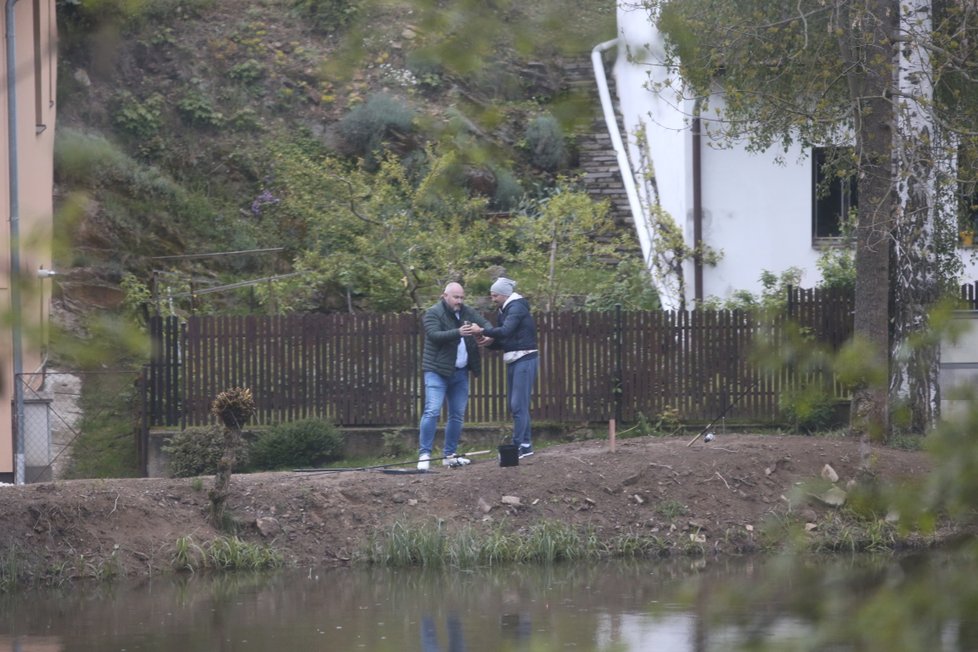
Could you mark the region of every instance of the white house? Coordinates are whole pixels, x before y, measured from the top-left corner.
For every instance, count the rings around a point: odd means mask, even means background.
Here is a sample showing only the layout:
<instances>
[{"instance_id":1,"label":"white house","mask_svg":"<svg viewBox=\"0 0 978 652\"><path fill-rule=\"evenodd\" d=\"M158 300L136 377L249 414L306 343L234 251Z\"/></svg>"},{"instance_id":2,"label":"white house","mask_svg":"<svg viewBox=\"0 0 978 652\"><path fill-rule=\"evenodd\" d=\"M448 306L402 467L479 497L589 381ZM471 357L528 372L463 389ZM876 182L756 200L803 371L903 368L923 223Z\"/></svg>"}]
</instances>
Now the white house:
<instances>
[{"instance_id":1,"label":"white house","mask_svg":"<svg viewBox=\"0 0 978 652\"><path fill-rule=\"evenodd\" d=\"M723 254L718 264L697 269L691 261L684 264L686 302L713 297L724 299L739 289L759 293L761 272L780 273L794 266L802 270L801 285L813 286L822 280L816 262L826 247L837 246L838 215L845 213L850 193L839 184L829 196L816 198L816 180L825 151L804 150L797 144L787 151L748 152L743 145L722 145L710 135L711 114L702 114L697 135L694 100L677 98L681 83L675 70L664 66L663 38L651 22L646 11L632 3L618 3L618 38L595 48L595 52L616 49L617 57L612 70L625 131L621 136L632 169L631 179L642 177L643 144L654 169L655 190L636 182L633 212L657 202L675 221L691 246L699 233L702 243ZM977 249L960 249L966 268L961 281L978 280ZM679 299L666 284L659 287L666 308L677 307ZM651 238L647 233L639 235L648 258ZM647 215L635 215L636 225L649 224ZM668 81L664 93L649 89ZM603 69L594 56L600 86ZM646 143L638 143L636 134L644 133ZM719 106L718 98L710 98L711 106Z\"/></svg>"}]
</instances>

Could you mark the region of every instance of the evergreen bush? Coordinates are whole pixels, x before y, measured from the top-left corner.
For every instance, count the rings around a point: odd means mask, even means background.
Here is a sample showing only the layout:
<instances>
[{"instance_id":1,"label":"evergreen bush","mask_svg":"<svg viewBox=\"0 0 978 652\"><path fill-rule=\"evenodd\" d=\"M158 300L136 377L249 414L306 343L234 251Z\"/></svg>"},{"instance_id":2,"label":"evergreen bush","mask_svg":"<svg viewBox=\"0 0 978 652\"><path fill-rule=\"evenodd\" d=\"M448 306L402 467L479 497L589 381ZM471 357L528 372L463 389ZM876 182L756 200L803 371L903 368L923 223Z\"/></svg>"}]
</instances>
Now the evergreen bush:
<instances>
[{"instance_id":1,"label":"evergreen bush","mask_svg":"<svg viewBox=\"0 0 978 652\"><path fill-rule=\"evenodd\" d=\"M162 449L167 455L167 464L170 474L174 477L192 477L216 473L218 463L223 453L224 441L222 428L216 425L208 427L198 427L188 428L172 436ZM234 452L239 466L247 464L248 445L242 441Z\"/></svg>"},{"instance_id":2,"label":"evergreen bush","mask_svg":"<svg viewBox=\"0 0 978 652\"><path fill-rule=\"evenodd\" d=\"M495 191L490 202L490 207L495 210L505 212L515 211L519 206L525 194L525 193L519 182L512 172L503 168L497 168L493 170L495 175L496 181Z\"/></svg>"},{"instance_id":3,"label":"evergreen bush","mask_svg":"<svg viewBox=\"0 0 978 652\"><path fill-rule=\"evenodd\" d=\"M342 434L338 432L332 424L322 419L311 418L277 425L259 435L250 448L251 469L260 470L275 470L302 467L313 467L342 457L344 442Z\"/></svg>"},{"instance_id":4,"label":"evergreen bush","mask_svg":"<svg viewBox=\"0 0 978 652\"><path fill-rule=\"evenodd\" d=\"M313 26L321 31L330 32L350 24L357 16L361 9L359 0L295 0L294 5L301 15L310 19Z\"/></svg>"},{"instance_id":5,"label":"evergreen bush","mask_svg":"<svg viewBox=\"0 0 978 652\"><path fill-rule=\"evenodd\" d=\"M547 172L556 172L566 167L570 160L570 153L559 122L549 114L536 117L528 125L524 136L525 148L532 165Z\"/></svg>"},{"instance_id":6,"label":"evergreen bush","mask_svg":"<svg viewBox=\"0 0 978 652\"><path fill-rule=\"evenodd\" d=\"M364 104L352 110L338 122L337 129L344 153L363 158L371 168L376 166L380 152L386 140L395 134L406 135L413 131L414 110L398 99L386 94L376 94Z\"/></svg>"}]
</instances>

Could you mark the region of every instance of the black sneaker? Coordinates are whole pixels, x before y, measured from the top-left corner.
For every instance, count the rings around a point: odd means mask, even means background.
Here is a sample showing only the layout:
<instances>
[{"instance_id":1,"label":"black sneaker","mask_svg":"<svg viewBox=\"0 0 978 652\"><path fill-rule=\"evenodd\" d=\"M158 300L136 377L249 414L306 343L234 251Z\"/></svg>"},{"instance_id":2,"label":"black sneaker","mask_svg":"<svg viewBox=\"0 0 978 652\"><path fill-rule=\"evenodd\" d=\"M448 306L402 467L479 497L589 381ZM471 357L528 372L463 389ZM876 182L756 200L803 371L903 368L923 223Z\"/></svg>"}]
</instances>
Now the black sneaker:
<instances>
[{"instance_id":1,"label":"black sneaker","mask_svg":"<svg viewBox=\"0 0 978 652\"><path fill-rule=\"evenodd\" d=\"M533 456L534 452L531 445L524 444L519 446L519 460L529 456Z\"/></svg>"}]
</instances>

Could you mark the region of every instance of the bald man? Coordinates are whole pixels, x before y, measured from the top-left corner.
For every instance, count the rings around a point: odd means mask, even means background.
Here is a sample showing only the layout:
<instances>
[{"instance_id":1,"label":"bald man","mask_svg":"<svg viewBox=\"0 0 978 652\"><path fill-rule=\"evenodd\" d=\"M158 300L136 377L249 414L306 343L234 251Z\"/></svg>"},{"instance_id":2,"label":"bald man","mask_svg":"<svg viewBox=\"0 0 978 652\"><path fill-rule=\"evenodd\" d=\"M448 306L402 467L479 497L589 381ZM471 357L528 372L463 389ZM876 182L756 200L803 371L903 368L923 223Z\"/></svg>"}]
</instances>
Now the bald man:
<instances>
[{"instance_id":1,"label":"bald man","mask_svg":"<svg viewBox=\"0 0 978 652\"><path fill-rule=\"evenodd\" d=\"M489 342L476 343L472 324L478 324L478 330L492 326L482 316L464 304L465 294L462 284L454 282L447 285L439 301L424 313L423 322L425 336L422 366L425 391L424 409L419 426L419 454L418 469L428 471L442 404L448 402L442 465L455 468L470 464L469 459L457 454L469 392L469 374L478 375L481 368L480 344L484 346Z\"/></svg>"}]
</instances>

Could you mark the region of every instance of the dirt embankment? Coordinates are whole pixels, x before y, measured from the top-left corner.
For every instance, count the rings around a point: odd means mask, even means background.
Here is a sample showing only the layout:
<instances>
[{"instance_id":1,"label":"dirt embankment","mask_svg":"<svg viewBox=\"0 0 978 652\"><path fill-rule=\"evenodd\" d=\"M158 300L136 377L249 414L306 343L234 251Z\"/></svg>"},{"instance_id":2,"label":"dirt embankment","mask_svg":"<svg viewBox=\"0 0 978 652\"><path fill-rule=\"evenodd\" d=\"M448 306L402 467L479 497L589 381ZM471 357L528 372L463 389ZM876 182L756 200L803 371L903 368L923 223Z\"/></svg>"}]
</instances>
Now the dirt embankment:
<instances>
[{"instance_id":1,"label":"dirt embankment","mask_svg":"<svg viewBox=\"0 0 978 652\"><path fill-rule=\"evenodd\" d=\"M826 527L837 508L829 504L857 478L862 451L855 440L775 435L728 434L708 443L688 438L640 438L621 441L613 452L603 440L549 446L514 467L500 467L494 455L479 456L468 468L452 469L436 466L427 474L412 473L413 465L331 473L268 473L233 476L230 509L242 525L241 539L273 545L291 564L318 565L349 562L370 536L390 524L442 519L449 524L497 524L518 529L548 519L589 528L609 541L624 533L654 535L679 552L694 543L707 554L732 554L759 542L755 539L771 515L790 516L814 532ZM210 478L89 480L2 487L0 545L5 551L15 546L29 558L33 569L71 568L73 574L96 574L109 567L130 576L170 570L175 541L188 535L201 544L219 536L208 520ZM923 477L932 466L925 453L875 447L867 452L874 476L884 481Z\"/></svg>"}]
</instances>

